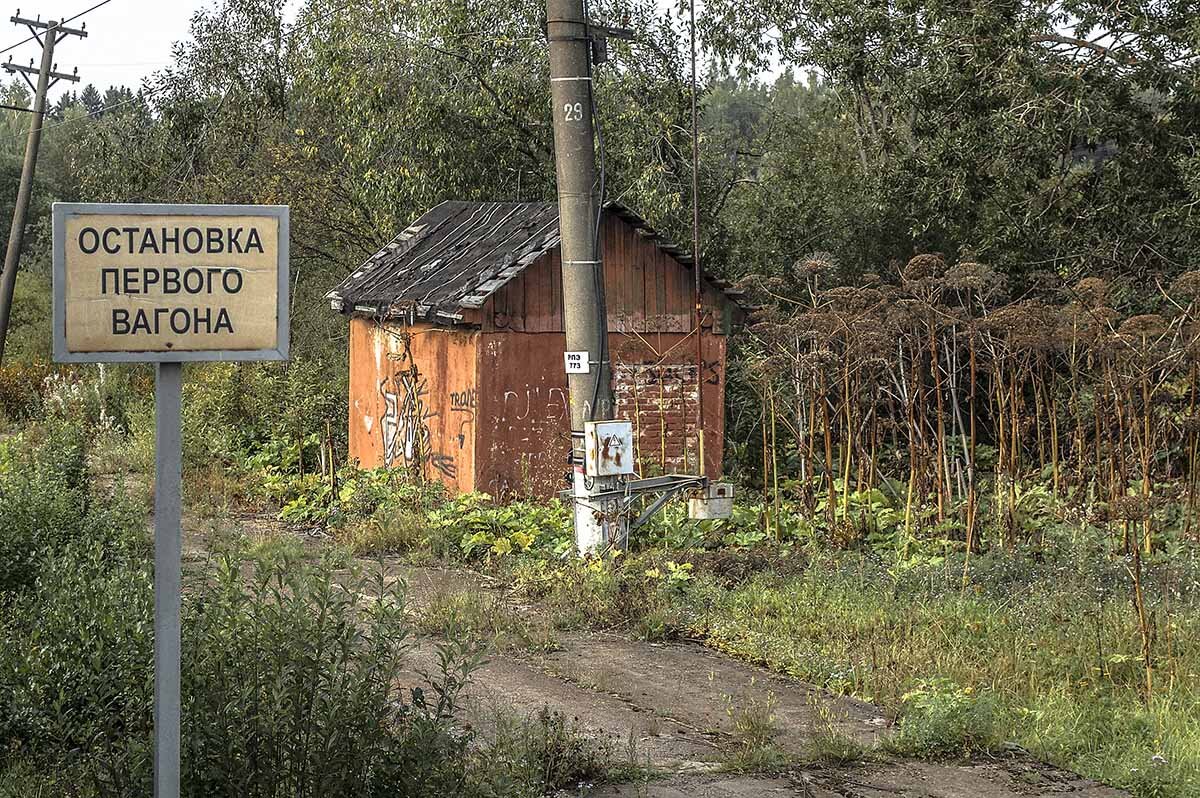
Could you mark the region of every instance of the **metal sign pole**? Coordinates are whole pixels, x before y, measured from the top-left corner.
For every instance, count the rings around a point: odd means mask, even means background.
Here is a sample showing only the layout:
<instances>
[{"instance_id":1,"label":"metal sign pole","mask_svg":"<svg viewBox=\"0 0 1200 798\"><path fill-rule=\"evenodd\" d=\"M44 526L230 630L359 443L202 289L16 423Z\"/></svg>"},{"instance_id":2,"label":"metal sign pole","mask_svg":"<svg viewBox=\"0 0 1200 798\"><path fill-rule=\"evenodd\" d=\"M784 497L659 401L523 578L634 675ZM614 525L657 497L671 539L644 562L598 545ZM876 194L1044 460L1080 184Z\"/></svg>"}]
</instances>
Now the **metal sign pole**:
<instances>
[{"instance_id":1,"label":"metal sign pole","mask_svg":"<svg viewBox=\"0 0 1200 798\"><path fill-rule=\"evenodd\" d=\"M156 472L155 495L155 697L154 798L178 798L180 790L181 642L180 620L181 594L181 362L160 362L156 371Z\"/></svg>"},{"instance_id":2,"label":"metal sign pole","mask_svg":"<svg viewBox=\"0 0 1200 798\"><path fill-rule=\"evenodd\" d=\"M156 445L154 609L154 798L178 798L181 792L181 372L183 362L287 361L289 348L289 208L284 206L69 203L53 204L53 354L57 363L156 363Z\"/></svg>"}]
</instances>

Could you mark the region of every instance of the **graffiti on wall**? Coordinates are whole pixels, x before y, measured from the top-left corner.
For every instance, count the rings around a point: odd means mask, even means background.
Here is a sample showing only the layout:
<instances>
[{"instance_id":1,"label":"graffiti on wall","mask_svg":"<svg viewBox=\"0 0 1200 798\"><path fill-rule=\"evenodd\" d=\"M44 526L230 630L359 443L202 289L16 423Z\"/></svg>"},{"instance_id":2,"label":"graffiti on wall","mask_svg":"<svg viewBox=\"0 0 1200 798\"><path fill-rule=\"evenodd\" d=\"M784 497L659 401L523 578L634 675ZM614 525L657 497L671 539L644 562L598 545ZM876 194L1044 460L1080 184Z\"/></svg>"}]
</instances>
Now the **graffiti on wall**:
<instances>
[{"instance_id":1,"label":"graffiti on wall","mask_svg":"<svg viewBox=\"0 0 1200 798\"><path fill-rule=\"evenodd\" d=\"M451 410L458 411L464 411L475 410L477 403L477 393L475 388L467 388L462 391L450 391L450 404Z\"/></svg>"},{"instance_id":2,"label":"graffiti on wall","mask_svg":"<svg viewBox=\"0 0 1200 798\"><path fill-rule=\"evenodd\" d=\"M429 453L431 446L431 436L427 420L434 415L429 411L426 399L427 392L425 379L415 367L400 371L381 381L379 389L385 405L380 427L383 440L383 458L386 466L418 466Z\"/></svg>"},{"instance_id":3,"label":"graffiti on wall","mask_svg":"<svg viewBox=\"0 0 1200 798\"><path fill-rule=\"evenodd\" d=\"M434 415L427 402L428 391L426 378L420 372L411 353L411 335L395 334L402 346L400 353L388 354L388 360L396 364L393 373L380 382L379 390L385 406L385 411L381 418L380 430L383 444L383 461L386 466L418 467L429 458L431 451L431 436L429 421Z\"/></svg>"},{"instance_id":4,"label":"graffiti on wall","mask_svg":"<svg viewBox=\"0 0 1200 798\"><path fill-rule=\"evenodd\" d=\"M458 430L455 437L460 451L464 448L468 437L472 432L475 420L477 401L477 393L475 388L468 388L461 391L450 391L450 410L458 421Z\"/></svg>"},{"instance_id":5,"label":"graffiti on wall","mask_svg":"<svg viewBox=\"0 0 1200 798\"><path fill-rule=\"evenodd\" d=\"M413 354L411 333L386 330L397 343L396 350L386 355L391 373L378 384L384 407L379 426L383 447L384 466L408 468L423 476L439 476L452 482L459 479L459 466L456 454L440 450L447 445L453 448L452 442L435 440L435 432L438 437L454 434L431 426L441 414L433 408L439 404L437 397L431 397L428 379L421 371ZM449 419L459 420L457 433L452 439L460 450L464 449L474 421L477 398L475 389L468 387L461 391L449 391Z\"/></svg>"},{"instance_id":6,"label":"graffiti on wall","mask_svg":"<svg viewBox=\"0 0 1200 798\"><path fill-rule=\"evenodd\" d=\"M502 421L525 421L534 415L534 421L543 419L548 422L555 422L569 415L569 403L566 391L557 387L547 388L544 393L542 387L527 387L522 394L512 390L504 391Z\"/></svg>"}]
</instances>

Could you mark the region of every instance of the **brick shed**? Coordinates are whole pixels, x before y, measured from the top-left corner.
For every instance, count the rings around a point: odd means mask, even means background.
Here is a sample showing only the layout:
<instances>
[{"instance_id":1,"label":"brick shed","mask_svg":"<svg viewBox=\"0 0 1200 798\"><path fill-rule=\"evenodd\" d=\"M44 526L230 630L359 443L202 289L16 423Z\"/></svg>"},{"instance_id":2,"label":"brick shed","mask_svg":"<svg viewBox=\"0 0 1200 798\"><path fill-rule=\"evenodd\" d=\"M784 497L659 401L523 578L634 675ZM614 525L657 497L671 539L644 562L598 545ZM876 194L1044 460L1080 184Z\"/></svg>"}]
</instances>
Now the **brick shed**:
<instances>
[{"instance_id":1,"label":"brick shed","mask_svg":"<svg viewBox=\"0 0 1200 798\"><path fill-rule=\"evenodd\" d=\"M455 491L485 491L497 497L550 496L565 487L570 446L557 209L556 203L445 202L426 213L330 292L331 307L349 317L350 396L349 455L364 467L402 467L442 481ZM703 389L706 474L719 477L722 467L727 333L740 314L731 294L705 278L701 366L696 361L693 276L691 256L667 242L629 209L612 203L604 209L601 235L617 416L634 422L638 473L696 473L699 458L695 422L697 391Z\"/></svg>"}]
</instances>

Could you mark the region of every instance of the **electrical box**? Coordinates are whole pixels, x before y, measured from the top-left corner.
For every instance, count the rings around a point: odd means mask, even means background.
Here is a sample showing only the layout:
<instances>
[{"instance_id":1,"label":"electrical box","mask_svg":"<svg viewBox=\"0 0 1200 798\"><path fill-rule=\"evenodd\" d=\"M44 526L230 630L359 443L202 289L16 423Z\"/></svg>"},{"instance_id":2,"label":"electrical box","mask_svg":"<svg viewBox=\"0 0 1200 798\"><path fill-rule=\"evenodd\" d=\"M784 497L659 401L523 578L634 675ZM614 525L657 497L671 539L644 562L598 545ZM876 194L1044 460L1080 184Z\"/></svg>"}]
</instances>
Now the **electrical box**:
<instances>
[{"instance_id":1,"label":"electrical box","mask_svg":"<svg viewBox=\"0 0 1200 798\"><path fill-rule=\"evenodd\" d=\"M612 420L585 422L585 473L590 477L610 477L634 474L633 437L632 423L628 421Z\"/></svg>"},{"instance_id":2,"label":"electrical box","mask_svg":"<svg viewBox=\"0 0 1200 798\"><path fill-rule=\"evenodd\" d=\"M706 520L727 519L732 515L734 489L732 483L711 483L689 498L689 518L693 520Z\"/></svg>"}]
</instances>

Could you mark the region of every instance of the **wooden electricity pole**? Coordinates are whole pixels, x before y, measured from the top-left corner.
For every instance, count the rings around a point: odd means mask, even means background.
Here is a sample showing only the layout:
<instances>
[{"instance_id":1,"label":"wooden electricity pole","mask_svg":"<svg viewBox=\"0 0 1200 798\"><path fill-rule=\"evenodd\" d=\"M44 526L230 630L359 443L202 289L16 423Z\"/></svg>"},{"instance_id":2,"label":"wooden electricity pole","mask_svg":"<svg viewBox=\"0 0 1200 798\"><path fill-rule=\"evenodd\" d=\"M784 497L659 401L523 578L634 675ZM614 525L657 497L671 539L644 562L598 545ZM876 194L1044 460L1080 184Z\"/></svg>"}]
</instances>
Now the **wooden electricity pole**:
<instances>
[{"instance_id":1,"label":"wooden electricity pole","mask_svg":"<svg viewBox=\"0 0 1200 798\"><path fill-rule=\"evenodd\" d=\"M10 19L15 24L27 26L42 46L43 51L40 68L22 66L8 62L2 66L11 74L20 73L35 92L32 123L28 137L20 184L15 206L3 271L0 277L0 364L3 360L13 296L40 142L45 116L47 90L60 80L78 82L78 74L64 74L56 72L53 55L56 44L69 35L87 37L85 29L66 28L55 21L28 20L17 15ZM36 83L31 79L31 75L37 75Z\"/></svg>"},{"instance_id":2,"label":"wooden electricity pole","mask_svg":"<svg viewBox=\"0 0 1200 798\"><path fill-rule=\"evenodd\" d=\"M600 209L594 138L592 79L592 35L584 13L583 0L547 0L547 24L559 216L564 324L567 353L579 353L587 369L568 372L572 436L573 500L576 540L581 553L592 551L610 541L602 511L590 498L610 486L605 479L589 479L584 472L584 428L587 421L609 419L613 411L602 259L598 241Z\"/></svg>"}]
</instances>

